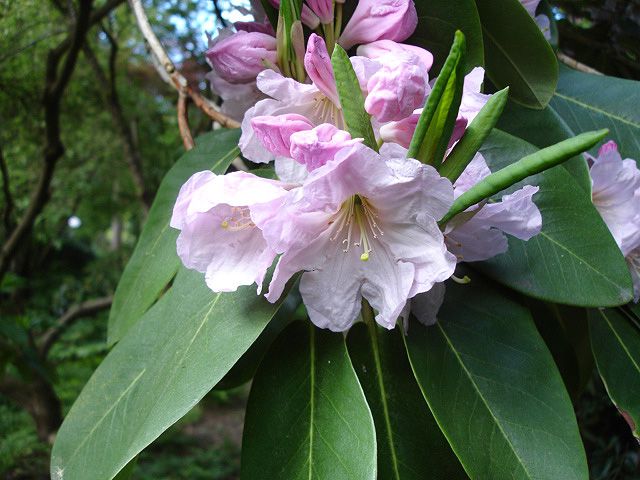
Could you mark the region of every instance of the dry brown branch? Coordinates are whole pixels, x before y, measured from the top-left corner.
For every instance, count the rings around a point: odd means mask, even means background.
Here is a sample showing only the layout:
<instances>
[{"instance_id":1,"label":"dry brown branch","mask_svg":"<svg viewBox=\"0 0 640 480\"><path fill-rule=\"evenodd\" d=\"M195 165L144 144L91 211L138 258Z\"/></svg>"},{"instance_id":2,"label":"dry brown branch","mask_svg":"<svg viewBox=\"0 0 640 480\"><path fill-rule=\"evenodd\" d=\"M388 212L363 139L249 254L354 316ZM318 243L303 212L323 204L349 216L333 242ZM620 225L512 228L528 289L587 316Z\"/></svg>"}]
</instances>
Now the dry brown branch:
<instances>
[{"instance_id":1,"label":"dry brown branch","mask_svg":"<svg viewBox=\"0 0 640 480\"><path fill-rule=\"evenodd\" d=\"M184 146L187 151L191 150L195 145L190 129L188 121L188 104L189 98L184 92L179 92L179 97L177 107L177 114L179 130L183 141Z\"/></svg>"},{"instance_id":2,"label":"dry brown branch","mask_svg":"<svg viewBox=\"0 0 640 480\"><path fill-rule=\"evenodd\" d=\"M45 132L45 145L43 155L43 168L36 187L32 194L28 208L1 248L0 253L0 281L8 269L11 260L24 240L30 232L36 219L48 201L50 184L58 161L64 153L64 148L60 136L60 107L63 94L75 68L78 56L83 44L90 25L92 0L81 0L78 11L76 20L68 37L61 44L49 51L46 64L45 88L42 101L44 108Z\"/></svg>"},{"instance_id":3,"label":"dry brown branch","mask_svg":"<svg viewBox=\"0 0 640 480\"><path fill-rule=\"evenodd\" d=\"M214 121L228 128L239 128L241 124L221 113L212 102L204 97L198 92L188 85L186 78L178 71L153 31L140 0L128 0L132 9L140 30L143 36L147 42L152 53L158 61L170 80L169 84L178 91L183 93L191 99L196 107L200 109Z\"/></svg>"},{"instance_id":4,"label":"dry brown branch","mask_svg":"<svg viewBox=\"0 0 640 480\"><path fill-rule=\"evenodd\" d=\"M110 296L101 298L90 300L73 306L66 311L56 322L53 326L44 332L39 341L39 351L42 358L45 358L51 348L62 334L67 329L77 320L84 317L92 316L111 307L113 296Z\"/></svg>"},{"instance_id":5,"label":"dry brown branch","mask_svg":"<svg viewBox=\"0 0 640 480\"><path fill-rule=\"evenodd\" d=\"M557 56L559 60L566 65L581 72L599 75L603 75L601 72L578 61L561 52L558 52Z\"/></svg>"}]
</instances>

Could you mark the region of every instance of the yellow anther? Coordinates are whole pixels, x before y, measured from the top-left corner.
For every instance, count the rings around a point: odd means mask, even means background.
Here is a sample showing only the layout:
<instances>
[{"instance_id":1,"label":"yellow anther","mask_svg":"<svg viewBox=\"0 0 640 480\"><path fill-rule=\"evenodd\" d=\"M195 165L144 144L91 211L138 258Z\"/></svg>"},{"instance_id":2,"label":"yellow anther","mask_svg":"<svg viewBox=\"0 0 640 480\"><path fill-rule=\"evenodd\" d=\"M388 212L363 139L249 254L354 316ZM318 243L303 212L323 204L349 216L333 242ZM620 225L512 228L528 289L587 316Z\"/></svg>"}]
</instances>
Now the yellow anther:
<instances>
[{"instance_id":1,"label":"yellow anther","mask_svg":"<svg viewBox=\"0 0 640 480\"><path fill-rule=\"evenodd\" d=\"M361 261L366 262L369 260L369 254L370 253L366 252L362 254L361 255L360 257Z\"/></svg>"},{"instance_id":2,"label":"yellow anther","mask_svg":"<svg viewBox=\"0 0 640 480\"><path fill-rule=\"evenodd\" d=\"M229 227L229 222L225 220L221 222L221 227L224 229L228 229Z\"/></svg>"}]
</instances>

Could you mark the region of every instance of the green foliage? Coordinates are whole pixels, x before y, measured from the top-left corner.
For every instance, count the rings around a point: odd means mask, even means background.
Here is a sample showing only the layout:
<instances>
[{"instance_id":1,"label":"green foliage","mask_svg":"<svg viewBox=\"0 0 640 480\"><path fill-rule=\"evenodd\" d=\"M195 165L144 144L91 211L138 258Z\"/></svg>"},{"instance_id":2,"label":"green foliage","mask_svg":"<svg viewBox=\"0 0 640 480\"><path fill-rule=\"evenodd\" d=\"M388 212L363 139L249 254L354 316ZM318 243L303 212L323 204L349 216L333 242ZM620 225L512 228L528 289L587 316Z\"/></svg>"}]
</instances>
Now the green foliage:
<instances>
[{"instance_id":1,"label":"green foliage","mask_svg":"<svg viewBox=\"0 0 640 480\"><path fill-rule=\"evenodd\" d=\"M265 480L322 478L364 480L376 478L376 444L373 419L347 352L344 339L341 335L317 329L308 322L296 322L286 329L274 344L255 377L247 408L242 455L242 478L249 480Z\"/></svg>"}]
</instances>

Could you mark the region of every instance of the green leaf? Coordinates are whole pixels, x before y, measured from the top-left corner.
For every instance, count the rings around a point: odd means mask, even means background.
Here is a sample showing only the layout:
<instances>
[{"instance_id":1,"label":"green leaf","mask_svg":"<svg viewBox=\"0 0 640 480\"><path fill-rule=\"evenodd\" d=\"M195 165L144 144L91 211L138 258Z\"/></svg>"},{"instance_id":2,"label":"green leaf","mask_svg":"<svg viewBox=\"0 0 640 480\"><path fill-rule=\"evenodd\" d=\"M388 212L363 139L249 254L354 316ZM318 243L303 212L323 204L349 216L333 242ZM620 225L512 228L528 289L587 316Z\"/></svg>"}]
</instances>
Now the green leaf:
<instances>
[{"instance_id":1,"label":"green leaf","mask_svg":"<svg viewBox=\"0 0 640 480\"><path fill-rule=\"evenodd\" d=\"M494 172L474 185L455 200L450 210L439 223L444 224L455 216L470 207L486 199L531 176L549 169L590 148L599 142L608 134L608 129L595 132L587 132L530 154Z\"/></svg>"},{"instance_id":2,"label":"green leaf","mask_svg":"<svg viewBox=\"0 0 640 480\"><path fill-rule=\"evenodd\" d=\"M628 267L615 241L591 201L590 197L563 168L556 167L526 180L528 184L540 186L540 190L533 200L541 211L543 223L541 233L526 242L510 237L508 251L504 254L473 265L496 280L528 296L552 302L578 306L614 306L626 303L632 298L632 285ZM513 159L534 152L536 148L522 140L499 131L494 131L482 152L492 170L501 168L511 163Z\"/></svg>"},{"instance_id":3,"label":"green leaf","mask_svg":"<svg viewBox=\"0 0 640 480\"><path fill-rule=\"evenodd\" d=\"M586 459L571 403L552 358L535 328L528 311L482 283L482 279L478 278L469 285L448 285L444 304L439 313L439 323L427 328L415 322L410 327L406 342L412 367L425 397L438 422L471 478L476 479L588 479Z\"/></svg>"},{"instance_id":4,"label":"green leaf","mask_svg":"<svg viewBox=\"0 0 640 480\"><path fill-rule=\"evenodd\" d=\"M558 78L558 66L555 54L536 24L518 0L475 0L482 25L487 75L498 88L510 87L512 98L519 103L532 108L542 108L548 104L554 93Z\"/></svg>"},{"instance_id":5,"label":"green leaf","mask_svg":"<svg viewBox=\"0 0 640 480\"><path fill-rule=\"evenodd\" d=\"M108 344L111 345L120 340L128 330L158 298L176 273L180 265L180 261L176 253L176 240L179 232L169 227L172 210L180 188L193 173L209 169L219 174L224 174L230 164L239 154L238 146L240 130L219 130L198 137L195 148L183 155L166 175L161 184L133 254L126 267L117 287L109 317L108 332Z\"/></svg>"},{"instance_id":6,"label":"green leaf","mask_svg":"<svg viewBox=\"0 0 640 480\"><path fill-rule=\"evenodd\" d=\"M573 131L577 133L593 129L595 124L599 128L609 128L613 139L617 142L623 158L628 157L640 162L640 112L638 108L640 104L640 82L584 73L573 70L565 66L561 66L558 89L552 100L551 105L565 121Z\"/></svg>"},{"instance_id":7,"label":"green leaf","mask_svg":"<svg viewBox=\"0 0 640 480\"><path fill-rule=\"evenodd\" d=\"M640 438L640 332L621 311L611 310L594 310L589 312L589 326L592 347L598 369L610 397L618 409L622 412L636 437Z\"/></svg>"},{"instance_id":8,"label":"green leaf","mask_svg":"<svg viewBox=\"0 0 640 480\"><path fill-rule=\"evenodd\" d=\"M434 56L434 65L432 71L440 72L450 50L451 40L457 30L462 31L467 39L467 49L465 73L470 72L473 68L484 64L484 51L482 39L482 30L476 6L473 0L430 0L429 2L423 1L415 2L418 15L418 25L414 33L407 42L429 50Z\"/></svg>"},{"instance_id":9,"label":"green leaf","mask_svg":"<svg viewBox=\"0 0 640 480\"><path fill-rule=\"evenodd\" d=\"M534 110L520 106L512 102L507 102L507 105L498 123L498 128L524 140L540 148L544 148L564 140L574 137L576 134L550 104L542 110ZM567 170L586 192L591 192L591 181L588 167L583 155L579 155L562 164L563 168Z\"/></svg>"},{"instance_id":10,"label":"green leaf","mask_svg":"<svg viewBox=\"0 0 640 480\"><path fill-rule=\"evenodd\" d=\"M130 460L191 409L231 368L256 339L279 308L256 295L254 287L243 287L235 293L215 294L207 288L202 274L182 269L179 273L172 288L138 321L108 355L93 375L71 409L59 431L53 448L51 466L52 478L63 478L67 480L108 480L113 478Z\"/></svg>"},{"instance_id":11,"label":"green leaf","mask_svg":"<svg viewBox=\"0 0 640 480\"><path fill-rule=\"evenodd\" d=\"M434 419L423 397L412 373L403 344L402 333L398 328L389 332L376 326L368 327L363 323L359 323L350 330L347 341L350 356L372 412L376 428L378 451L378 480L433 479L451 479L467 478L459 462Z\"/></svg>"},{"instance_id":12,"label":"green leaf","mask_svg":"<svg viewBox=\"0 0 640 480\"><path fill-rule=\"evenodd\" d=\"M493 129L498 121L501 115L508 98L508 87L491 96L487 103L485 104L476 117L467 128L463 136L454 147L439 170L439 173L450 180L453 184L464 171Z\"/></svg>"},{"instance_id":13,"label":"green leaf","mask_svg":"<svg viewBox=\"0 0 640 480\"><path fill-rule=\"evenodd\" d=\"M348 356L343 335L317 329L311 323L295 322L276 341L256 374L248 402L243 439L241 476L245 480L347 479L364 480L376 478L376 444L373 420L361 388Z\"/></svg>"},{"instance_id":14,"label":"green leaf","mask_svg":"<svg viewBox=\"0 0 640 480\"><path fill-rule=\"evenodd\" d=\"M440 74L437 79L435 84L427 99L426 104L420 117L407 154L408 158L414 158L426 164L439 168L441 164L453 131L459 109L463 91L464 79L464 67L466 44L464 33L456 31L450 53Z\"/></svg>"},{"instance_id":15,"label":"green leaf","mask_svg":"<svg viewBox=\"0 0 640 480\"><path fill-rule=\"evenodd\" d=\"M364 100L359 82L350 60L344 49L340 46L336 44L331 60L336 81L337 88L344 117L347 129L353 138L363 138L365 145L377 151L378 149L371 121L370 115L365 111Z\"/></svg>"}]
</instances>

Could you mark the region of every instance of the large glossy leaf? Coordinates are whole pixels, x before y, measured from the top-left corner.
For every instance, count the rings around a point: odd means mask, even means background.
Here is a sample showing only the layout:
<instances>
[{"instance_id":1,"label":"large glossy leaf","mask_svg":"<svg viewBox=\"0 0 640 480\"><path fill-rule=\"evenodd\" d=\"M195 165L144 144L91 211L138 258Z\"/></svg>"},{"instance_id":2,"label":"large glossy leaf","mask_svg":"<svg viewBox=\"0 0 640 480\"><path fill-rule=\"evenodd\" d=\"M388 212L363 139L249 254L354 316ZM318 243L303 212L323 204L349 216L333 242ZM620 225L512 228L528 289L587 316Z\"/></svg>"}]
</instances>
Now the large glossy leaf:
<instances>
[{"instance_id":1,"label":"large glossy leaf","mask_svg":"<svg viewBox=\"0 0 640 480\"><path fill-rule=\"evenodd\" d=\"M372 412L376 428L378 451L378 480L438 479L449 480L468 478L429 410L412 373L402 339L402 333L398 328L390 332L377 327L369 328L362 322L350 330L347 340L350 356Z\"/></svg>"},{"instance_id":2,"label":"large glossy leaf","mask_svg":"<svg viewBox=\"0 0 640 480\"><path fill-rule=\"evenodd\" d=\"M53 449L51 466L52 478L70 480L108 480L113 478L130 460L193 407L230 369L255 340L279 308L256 295L254 287L243 287L237 293L215 294L206 287L202 273L181 270L169 292L156 303L114 348L93 375L76 401L60 429Z\"/></svg>"},{"instance_id":3,"label":"large glossy leaf","mask_svg":"<svg viewBox=\"0 0 640 480\"><path fill-rule=\"evenodd\" d=\"M521 106L509 101L498 124L499 128L534 145L539 148L544 148L572 137L576 134L550 104L542 110L533 110ZM580 155L562 164L587 193L591 191L591 182L587 164L584 155Z\"/></svg>"},{"instance_id":4,"label":"large glossy leaf","mask_svg":"<svg viewBox=\"0 0 640 480\"><path fill-rule=\"evenodd\" d=\"M179 232L169 227L172 210L180 188L193 173L204 170L212 170L216 173L223 174L232 161L239 153L237 146L240 134L239 130L219 130L198 137L196 147L182 156L166 175L161 184L133 254L127 265L116 290L109 318L108 331L108 344L111 345L122 338L127 330L138 320L157 299L177 272L180 265L176 252L176 240Z\"/></svg>"},{"instance_id":5,"label":"large glossy leaf","mask_svg":"<svg viewBox=\"0 0 640 480\"><path fill-rule=\"evenodd\" d=\"M610 128L611 136L618 144L622 155L640 161L640 112L638 108L640 104L640 82L605 76L584 73L573 70L565 66L561 66L558 88L551 102L552 106L574 132L578 133L592 129L595 124L600 128Z\"/></svg>"},{"instance_id":6,"label":"large glossy leaf","mask_svg":"<svg viewBox=\"0 0 640 480\"><path fill-rule=\"evenodd\" d=\"M579 306L614 306L626 303L632 298L631 279L628 268L616 243L591 201L590 197L573 179L565 169L557 167L525 180L540 187L540 192L533 197L542 215L543 223L541 233L526 242L510 236L508 251L485 262L476 263L477 267L496 280L529 296L557 303ZM503 132L495 131L491 136L482 152L492 170L498 169L535 150L534 146Z\"/></svg>"},{"instance_id":7,"label":"large glossy leaf","mask_svg":"<svg viewBox=\"0 0 640 480\"><path fill-rule=\"evenodd\" d=\"M542 108L547 105L554 93L558 77L558 66L555 54L536 24L518 0L475 0L480 15L484 44L487 75L498 88L510 87L511 98L524 105L533 108Z\"/></svg>"},{"instance_id":8,"label":"large glossy leaf","mask_svg":"<svg viewBox=\"0 0 640 480\"><path fill-rule=\"evenodd\" d=\"M439 323L427 328L415 322L410 327L406 342L412 366L427 402L470 477L474 479L588 479L585 456L572 406L557 369L527 310L502 296L499 292L482 283L483 279L477 278L468 285L448 285L445 302L439 313Z\"/></svg>"},{"instance_id":9,"label":"large glossy leaf","mask_svg":"<svg viewBox=\"0 0 640 480\"><path fill-rule=\"evenodd\" d=\"M434 56L434 65L432 72L439 73L449 53L456 29L462 31L467 39L466 68L467 72L476 66L484 65L484 51L482 39L482 31L476 6L473 0L429 0L431 1L415 1L418 14L418 25L415 32L407 42L428 49Z\"/></svg>"},{"instance_id":10,"label":"large glossy leaf","mask_svg":"<svg viewBox=\"0 0 640 480\"><path fill-rule=\"evenodd\" d=\"M376 444L373 420L361 388L348 356L343 336L316 328L308 322L295 322L284 331L265 358L255 377L247 408L243 441L241 476L245 480L349 479L364 480L376 478Z\"/></svg>"},{"instance_id":11,"label":"large glossy leaf","mask_svg":"<svg viewBox=\"0 0 640 480\"><path fill-rule=\"evenodd\" d=\"M598 369L611 399L622 413L630 425L635 436L640 438L640 332L622 312L614 310L592 310L589 315L589 325L592 347Z\"/></svg>"}]
</instances>

